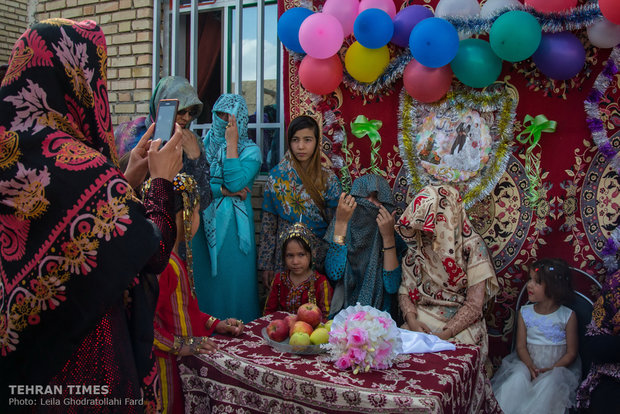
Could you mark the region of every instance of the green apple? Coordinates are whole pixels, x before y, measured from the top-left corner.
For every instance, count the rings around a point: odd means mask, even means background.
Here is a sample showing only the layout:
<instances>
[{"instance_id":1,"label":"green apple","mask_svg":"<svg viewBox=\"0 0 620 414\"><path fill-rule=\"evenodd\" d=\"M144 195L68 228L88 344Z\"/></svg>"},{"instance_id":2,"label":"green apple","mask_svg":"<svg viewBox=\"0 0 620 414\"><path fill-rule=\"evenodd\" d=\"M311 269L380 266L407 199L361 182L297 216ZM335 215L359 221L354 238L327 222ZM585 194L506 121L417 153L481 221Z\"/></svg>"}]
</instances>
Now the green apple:
<instances>
[{"instance_id":1,"label":"green apple","mask_svg":"<svg viewBox=\"0 0 620 414\"><path fill-rule=\"evenodd\" d=\"M289 344L295 346L305 346L310 345L311 341L310 342L310 337L307 333L303 332L296 332L290 337L289 342Z\"/></svg>"},{"instance_id":2,"label":"green apple","mask_svg":"<svg viewBox=\"0 0 620 414\"><path fill-rule=\"evenodd\" d=\"M333 320L329 320L325 323L324 327L329 331L331 330L331 328Z\"/></svg>"},{"instance_id":3,"label":"green apple","mask_svg":"<svg viewBox=\"0 0 620 414\"><path fill-rule=\"evenodd\" d=\"M315 329L310 336L310 339L311 343L316 345L319 344L324 344L328 342L329 340L329 334L327 329L323 327L318 327L320 328Z\"/></svg>"}]
</instances>

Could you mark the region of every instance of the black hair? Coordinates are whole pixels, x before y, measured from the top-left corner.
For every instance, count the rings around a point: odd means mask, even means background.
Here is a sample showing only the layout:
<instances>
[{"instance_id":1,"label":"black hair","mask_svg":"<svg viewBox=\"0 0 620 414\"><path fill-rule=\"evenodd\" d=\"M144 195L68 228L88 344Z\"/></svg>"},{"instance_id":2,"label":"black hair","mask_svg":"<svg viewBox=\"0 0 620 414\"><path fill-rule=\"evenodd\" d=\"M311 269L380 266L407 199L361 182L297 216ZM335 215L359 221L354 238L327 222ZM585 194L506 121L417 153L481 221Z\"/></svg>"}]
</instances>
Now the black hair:
<instances>
[{"instance_id":1,"label":"black hair","mask_svg":"<svg viewBox=\"0 0 620 414\"><path fill-rule=\"evenodd\" d=\"M538 283L545 285L545 295L550 298L555 302L559 304L567 304L573 301L574 297L574 292L572 286L572 276L571 271L568 265L563 259L555 258L548 258L539 260L530 265L529 269L534 271L538 279Z\"/></svg>"},{"instance_id":2,"label":"black hair","mask_svg":"<svg viewBox=\"0 0 620 414\"><path fill-rule=\"evenodd\" d=\"M287 142L290 147L290 142L295 133L300 130L308 128L312 130L317 141L317 148L320 141L320 133L319 126L316 120L309 116L305 115L301 115L292 120L289 125L287 131Z\"/></svg>"},{"instance_id":3,"label":"black hair","mask_svg":"<svg viewBox=\"0 0 620 414\"><path fill-rule=\"evenodd\" d=\"M282 263L286 268L286 249L289 243L294 240L298 242L307 253L309 253L311 266L313 261L312 250L311 246L300 236L291 236L285 240L282 246Z\"/></svg>"}]
</instances>

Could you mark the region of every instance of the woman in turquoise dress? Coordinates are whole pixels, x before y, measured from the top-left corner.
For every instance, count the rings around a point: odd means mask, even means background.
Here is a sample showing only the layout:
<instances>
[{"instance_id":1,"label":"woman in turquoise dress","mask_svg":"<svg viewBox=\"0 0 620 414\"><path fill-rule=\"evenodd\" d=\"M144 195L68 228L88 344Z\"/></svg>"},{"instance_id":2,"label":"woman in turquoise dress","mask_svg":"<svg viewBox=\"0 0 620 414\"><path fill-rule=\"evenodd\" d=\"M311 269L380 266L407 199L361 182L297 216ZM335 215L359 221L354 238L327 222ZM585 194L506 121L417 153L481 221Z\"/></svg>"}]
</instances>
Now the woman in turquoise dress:
<instances>
[{"instance_id":1,"label":"woman in turquoise dress","mask_svg":"<svg viewBox=\"0 0 620 414\"><path fill-rule=\"evenodd\" d=\"M244 97L232 94L222 94L213 107L213 124L203 140L210 169L210 184L214 200L202 213L201 228L192 241L196 293L201 310L220 319L231 316L248 322L260 316L257 281L253 215L251 200L251 188L262 163L260 148L247 137L248 112Z\"/></svg>"}]
</instances>

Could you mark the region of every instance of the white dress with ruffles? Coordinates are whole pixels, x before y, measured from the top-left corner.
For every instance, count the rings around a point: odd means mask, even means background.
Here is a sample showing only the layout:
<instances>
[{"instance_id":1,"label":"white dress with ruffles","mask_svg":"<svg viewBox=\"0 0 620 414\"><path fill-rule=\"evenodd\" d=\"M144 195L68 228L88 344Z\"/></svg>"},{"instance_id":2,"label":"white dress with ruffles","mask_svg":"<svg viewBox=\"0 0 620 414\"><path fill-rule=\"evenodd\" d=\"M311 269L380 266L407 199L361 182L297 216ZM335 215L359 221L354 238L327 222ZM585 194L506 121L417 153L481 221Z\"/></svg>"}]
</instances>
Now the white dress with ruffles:
<instances>
[{"instance_id":1,"label":"white dress with ruffles","mask_svg":"<svg viewBox=\"0 0 620 414\"><path fill-rule=\"evenodd\" d=\"M562 414L574 405L576 389L579 383L581 364L579 358L568 367L557 367L540 375L532 381L529 370L514 351L504 359L501 366L491 381L496 398L505 414L529 413ZM553 366L566 352L566 326L572 312L568 307L560 306L555 312L546 315L538 314L534 309L534 304L522 306L521 312L527 331L527 349L536 367L540 369Z\"/></svg>"}]
</instances>

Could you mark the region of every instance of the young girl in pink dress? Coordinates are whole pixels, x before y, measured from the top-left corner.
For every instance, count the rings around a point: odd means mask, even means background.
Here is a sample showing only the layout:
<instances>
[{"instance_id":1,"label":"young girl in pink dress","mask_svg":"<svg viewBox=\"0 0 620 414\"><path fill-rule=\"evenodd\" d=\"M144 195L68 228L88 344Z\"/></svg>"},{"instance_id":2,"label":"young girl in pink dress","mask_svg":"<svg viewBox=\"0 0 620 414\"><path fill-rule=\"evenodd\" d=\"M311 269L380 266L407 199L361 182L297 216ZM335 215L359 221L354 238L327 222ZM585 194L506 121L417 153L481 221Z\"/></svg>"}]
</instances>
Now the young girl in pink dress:
<instances>
[{"instance_id":1,"label":"young girl in pink dress","mask_svg":"<svg viewBox=\"0 0 620 414\"><path fill-rule=\"evenodd\" d=\"M330 311L330 305L333 292L331 287L325 276L321 274L312 268L312 251L310 245L310 231L303 223L297 223L281 236L283 262L286 270L277 274L272 282L268 299L265 304L264 315L271 314L279 310L291 313L296 313L300 305L307 303L315 303L321 310L325 321Z\"/></svg>"},{"instance_id":2,"label":"young girl in pink dress","mask_svg":"<svg viewBox=\"0 0 620 414\"><path fill-rule=\"evenodd\" d=\"M492 380L493 390L502 410L507 414L516 413L564 413L566 409L574 405L576 388L580 377L580 363L578 355L577 319L575 313L562 304L570 302L573 296L571 285L571 274L567 264L562 259L544 259L534 263L529 269L530 279L527 283L528 304L521 307L518 319L516 351L505 358L500 368Z\"/></svg>"}]
</instances>

